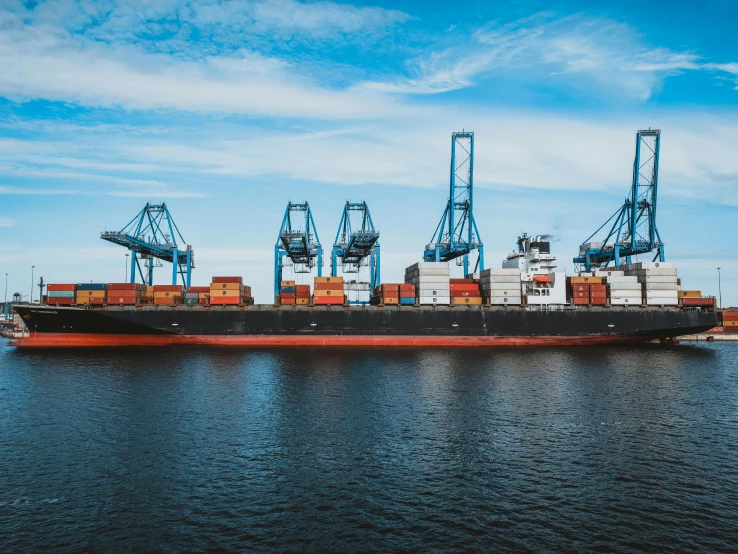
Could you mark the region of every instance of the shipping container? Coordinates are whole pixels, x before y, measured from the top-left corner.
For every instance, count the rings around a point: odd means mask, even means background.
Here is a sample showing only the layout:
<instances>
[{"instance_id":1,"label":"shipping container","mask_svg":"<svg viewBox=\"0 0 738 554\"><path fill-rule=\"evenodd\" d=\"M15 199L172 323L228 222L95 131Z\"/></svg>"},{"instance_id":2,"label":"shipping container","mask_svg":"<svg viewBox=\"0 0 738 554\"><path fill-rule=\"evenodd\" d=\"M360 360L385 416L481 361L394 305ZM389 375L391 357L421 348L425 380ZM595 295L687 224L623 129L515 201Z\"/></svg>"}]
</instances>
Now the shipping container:
<instances>
[{"instance_id":1,"label":"shipping container","mask_svg":"<svg viewBox=\"0 0 738 554\"><path fill-rule=\"evenodd\" d=\"M488 298L487 303L494 305L522 305L522 296L517 296L515 297L504 297Z\"/></svg>"},{"instance_id":2,"label":"shipping container","mask_svg":"<svg viewBox=\"0 0 738 554\"><path fill-rule=\"evenodd\" d=\"M295 305L295 300L297 300L293 297L286 297L282 295L280 295L280 304L283 305Z\"/></svg>"},{"instance_id":3,"label":"shipping container","mask_svg":"<svg viewBox=\"0 0 738 554\"><path fill-rule=\"evenodd\" d=\"M452 297L451 300L453 305L482 305L482 297Z\"/></svg>"},{"instance_id":4,"label":"shipping container","mask_svg":"<svg viewBox=\"0 0 738 554\"><path fill-rule=\"evenodd\" d=\"M422 305L436 304L441 305L450 305L450 296L446 296L422 295L418 297L418 303Z\"/></svg>"},{"instance_id":5,"label":"shipping container","mask_svg":"<svg viewBox=\"0 0 738 554\"><path fill-rule=\"evenodd\" d=\"M314 305L342 305L344 302L344 296L318 296L313 299Z\"/></svg>"},{"instance_id":6,"label":"shipping container","mask_svg":"<svg viewBox=\"0 0 738 554\"><path fill-rule=\"evenodd\" d=\"M211 287L209 286L193 286L189 287L188 292L195 293L205 293L209 294Z\"/></svg>"},{"instance_id":7,"label":"shipping container","mask_svg":"<svg viewBox=\"0 0 738 554\"><path fill-rule=\"evenodd\" d=\"M689 297L680 299L680 304L687 306L715 306L715 299L708 297L701 297L697 298L693 297Z\"/></svg>"},{"instance_id":8,"label":"shipping container","mask_svg":"<svg viewBox=\"0 0 738 554\"><path fill-rule=\"evenodd\" d=\"M284 280L280 281L280 287L289 286L295 286L296 284L297 283L293 280Z\"/></svg>"},{"instance_id":9,"label":"shipping container","mask_svg":"<svg viewBox=\"0 0 738 554\"><path fill-rule=\"evenodd\" d=\"M314 288L315 291L320 290L344 291L344 284L341 282L316 282Z\"/></svg>"},{"instance_id":10,"label":"shipping container","mask_svg":"<svg viewBox=\"0 0 738 554\"><path fill-rule=\"evenodd\" d=\"M105 291L108 286L104 283L81 283L76 285L76 290L89 291Z\"/></svg>"},{"instance_id":11,"label":"shipping container","mask_svg":"<svg viewBox=\"0 0 738 554\"><path fill-rule=\"evenodd\" d=\"M343 298L344 294L343 289L338 290L326 289L322 289L316 288L314 291L314 297L338 297Z\"/></svg>"},{"instance_id":12,"label":"shipping container","mask_svg":"<svg viewBox=\"0 0 738 554\"><path fill-rule=\"evenodd\" d=\"M298 297L295 302L296 302L297 305L309 305L310 300L308 296L308 298Z\"/></svg>"},{"instance_id":13,"label":"shipping container","mask_svg":"<svg viewBox=\"0 0 738 554\"><path fill-rule=\"evenodd\" d=\"M314 283L317 284L319 283L324 284L330 284L339 283L343 284L343 277L337 276L339 277L330 276L325 277L314 277Z\"/></svg>"},{"instance_id":14,"label":"shipping container","mask_svg":"<svg viewBox=\"0 0 738 554\"><path fill-rule=\"evenodd\" d=\"M77 295L74 290L53 290L49 291L47 296L50 298L73 298Z\"/></svg>"},{"instance_id":15,"label":"shipping container","mask_svg":"<svg viewBox=\"0 0 738 554\"><path fill-rule=\"evenodd\" d=\"M702 296L701 291L695 290L680 290L677 295L681 298L701 298Z\"/></svg>"},{"instance_id":16,"label":"shipping container","mask_svg":"<svg viewBox=\"0 0 738 554\"><path fill-rule=\"evenodd\" d=\"M47 287L47 291L51 292L52 291L70 291L74 292L76 288L76 284L48 284Z\"/></svg>"},{"instance_id":17,"label":"shipping container","mask_svg":"<svg viewBox=\"0 0 738 554\"><path fill-rule=\"evenodd\" d=\"M223 276L219 277L213 277L211 283L237 283L241 284L243 282L243 278L239 276Z\"/></svg>"},{"instance_id":18,"label":"shipping container","mask_svg":"<svg viewBox=\"0 0 738 554\"><path fill-rule=\"evenodd\" d=\"M477 292L480 290L480 286L477 284L470 284L466 283L458 284L450 283L450 291L458 291Z\"/></svg>"},{"instance_id":19,"label":"shipping container","mask_svg":"<svg viewBox=\"0 0 738 554\"><path fill-rule=\"evenodd\" d=\"M415 298L413 297L402 297L401 295L400 300L400 305L414 305L415 303Z\"/></svg>"},{"instance_id":20,"label":"shipping container","mask_svg":"<svg viewBox=\"0 0 738 554\"><path fill-rule=\"evenodd\" d=\"M603 277L585 276L573 276L568 278L571 284L602 284L603 280Z\"/></svg>"},{"instance_id":21,"label":"shipping container","mask_svg":"<svg viewBox=\"0 0 738 554\"><path fill-rule=\"evenodd\" d=\"M120 291L124 290L129 291L136 291L141 290L142 286L138 284L132 283L107 283L107 290L109 291L113 290Z\"/></svg>"},{"instance_id":22,"label":"shipping container","mask_svg":"<svg viewBox=\"0 0 738 554\"><path fill-rule=\"evenodd\" d=\"M383 303L387 305L398 305L399 303L399 297L383 297Z\"/></svg>"},{"instance_id":23,"label":"shipping container","mask_svg":"<svg viewBox=\"0 0 738 554\"><path fill-rule=\"evenodd\" d=\"M210 297L213 298L238 297L246 296L244 292L237 289L227 289L223 290L218 289L214 290L211 290Z\"/></svg>"},{"instance_id":24,"label":"shipping container","mask_svg":"<svg viewBox=\"0 0 738 554\"><path fill-rule=\"evenodd\" d=\"M166 292L175 293L182 293L183 289L182 285L154 285L153 289L154 293Z\"/></svg>"},{"instance_id":25,"label":"shipping container","mask_svg":"<svg viewBox=\"0 0 738 554\"><path fill-rule=\"evenodd\" d=\"M210 305L239 305L241 302L241 298L237 296L221 296L217 297L211 297L210 301Z\"/></svg>"}]
</instances>

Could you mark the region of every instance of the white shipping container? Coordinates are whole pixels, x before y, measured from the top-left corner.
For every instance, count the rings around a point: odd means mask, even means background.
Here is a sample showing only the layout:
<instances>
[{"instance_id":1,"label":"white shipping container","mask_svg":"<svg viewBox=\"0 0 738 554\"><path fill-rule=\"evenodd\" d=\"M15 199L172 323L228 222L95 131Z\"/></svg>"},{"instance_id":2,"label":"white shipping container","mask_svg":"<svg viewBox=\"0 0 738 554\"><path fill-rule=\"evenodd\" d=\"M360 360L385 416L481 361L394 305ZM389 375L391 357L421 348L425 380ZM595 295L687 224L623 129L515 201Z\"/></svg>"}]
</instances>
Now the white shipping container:
<instances>
[{"instance_id":1,"label":"white shipping container","mask_svg":"<svg viewBox=\"0 0 738 554\"><path fill-rule=\"evenodd\" d=\"M521 282L515 283L496 283L480 284L480 290L495 290L514 289L521 290Z\"/></svg>"},{"instance_id":2,"label":"white shipping container","mask_svg":"<svg viewBox=\"0 0 738 554\"><path fill-rule=\"evenodd\" d=\"M610 299L629 298L635 298L640 300L642 297L641 291L615 291L610 293Z\"/></svg>"},{"instance_id":3,"label":"white shipping container","mask_svg":"<svg viewBox=\"0 0 738 554\"><path fill-rule=\"evenodd\" d=\"M640 291L642 288L642 284L637 282L619 282L617 283L613 283L609 285L609 290L633 290Z\"/></svg>"},{"instance_id":4,"label":"white shipping container","mask_svg":"<svg viewBox=\"0 0 738 554\"><path fill-rule=\"evenodd\" d=\"M678 298L678 290L658 290L648 289L650 290L645 290L643 296L647 297L660 298Z\"/></svg>"},{"instance_id":5,"label":"white shipping container","mask_svg":"<svg viewBox=\"0 0 738 554\"><path fill-rule=\"evenodd\" d=\"M497 269L487 269L481 272L480 274L483 279L486 276L493 276L516 275L520 275L521 273L520 269L516 268L501 268Z\"/></svg>"},{"instance_id":6,"label":"white shipping container","mask_svg":"<svg viewBox=\"0 0 738 554\"><path fill-rule=\"evenodd\" d=\"M430 268L432 269L408 270L404 273L406 277L427 276L450 276L450 273L448 269L436 269Z\"/></svg>"},{"instance_id":7,"label":"white shipping container","mask_svg":"<svg viewBox=\"0 0 738 554\"><path fill-rule=\"evenodd\" d=\"M521 289L515 289L497 290L493 289L491 290L483 291L484 296L492 298L498 297L502 297L521 296Z\"/></svg>"},{"instance_id":8,"label":"white shipping container","mask_svg":"<svg viewBox=\"0 0 738 554\"><path fill-rule=\"evenodd\" d=\"M677 269L642 269L629 272L627 273L640 277L668 276L677 278Z\"/></svg>"},{"instance_id":9,"label":"white shipping container","mask_svg":"<svg viewBox=\"0 0 738 554\"><path fill-rule=\"evenodd\" d=\"M405 278L406 282L415 284L422 283L449 283L449 276L415 276L417 277Z\"/></svg>"},{"instance_id":10,"label":"white shipping container","mask_svg":"<svg viewBox=\"0 0 738 554\"><path fill-rule=\"evenodd\" d=\"M678 305L678 298L646 298L646 304L649 305L674 305L674 306Z\"/></svg>"},{"instance_id":11,"label":"white shipping container","mask_svg":"<svg viewBox=\"0 0 738 554\"><path fill-rule=\"evenodd\" d=\"M642 301L642 297L635 297L633 298L613 298L609 301L611 305L641 305Z\"/></svg>"},{"instance_id":12,"label":"white shipping container","mask_svg":"<svg viewBox=\"0 0 738 554\"><path fill-rule=\"evenodd\" d=\"M422 305L434 304L439 305L448 305L451 303L450 296L420 296L418 299L418 303Z\"/></svg>"},{"instance_id":13,"label":"white shipping container","mask_svg":"<svg viewBox=\"0 0 738 554\"><path fill-rule=\"evenodd\" d=\"M480 279L480 284L489 283L517 283L521 282L521 274L519 273L516 275L499 275L485 276Z\"/></svg>"},{"instance_id":14,"label":"white shipping container","mask_svg":"<svg viewBox=\"0 0 738 554\"><path fill-rule=\"evenodd\" d=\"M661 283L655 282L657 283L646 283L642 284L643 290L671 290L675 291L679 290L679 286L675 283Z\"/></svg>"},{"instance_id":15,"label":"white shipping container","mask_svg":"<svg viewBox=\"0 0 738 554\"><path fill-rule=\"evenodd\" d=\"M666 262L638 262L628 265L633 269L673 269L673 264Z\"/></svg>"},{"instance_id":16,"label":"white shipping container","mask_svg":"<svg viewBox=\"0 0 738 554\"><path fill-rule=\"evenodd\" d=\"M608 283L638 283L638 276L622 276L613 276L606 279Z\"/></svg>"},{"instance_id":17,"label":"white shipping container","mask_svg":"<svg viewBox=\"0 0 738 554\"><path fill-rule=\"evenodd\" d=\"M518 305L522 304L522 297L498 297L489 299L489 304L494 305Z\"/></svg>"},{"instance_id":18,"label":"white shipping container","mask_svg":"<svg viewBox=\"0 0 738 554\"><path fill-rule=\"evenodd\" d=\"M673 276L639 276L637 278L639 282L644 283L670 283L677 284L677 277Z\"/></svg>"},{"instance_id":19,"label":"white shipping container","mask_svg":"<svg viewBox=\"0 0 738 554\"><path fill-rule=\"evenodd\" d=\"M617 277L621 277L625 275L625 271L620 270L594 269L594 275L596 276Z\"/></svg>"}]
</instances>

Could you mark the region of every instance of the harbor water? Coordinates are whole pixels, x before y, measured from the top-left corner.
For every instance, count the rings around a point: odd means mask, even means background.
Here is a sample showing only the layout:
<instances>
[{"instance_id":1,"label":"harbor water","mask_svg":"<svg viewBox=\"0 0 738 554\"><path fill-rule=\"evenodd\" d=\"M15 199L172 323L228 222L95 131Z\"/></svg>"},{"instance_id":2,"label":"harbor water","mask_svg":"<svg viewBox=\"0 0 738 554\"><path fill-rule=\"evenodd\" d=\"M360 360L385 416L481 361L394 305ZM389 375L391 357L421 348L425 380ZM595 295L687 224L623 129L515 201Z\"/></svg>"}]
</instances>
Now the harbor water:
<instances>
[{"instance_id":1,"label":"harbor water","mask_svg":"<svg viewBox=\"0 0 738 554\"><path fill-rule=\"evenodd\" d=\"M606 348L487 350L234 350L194 348L18 352L2 343L0 357L0 551L108 551L392 551L708 551L738 551L738 348L729 342Z\"/></svg>"}]
</instances>

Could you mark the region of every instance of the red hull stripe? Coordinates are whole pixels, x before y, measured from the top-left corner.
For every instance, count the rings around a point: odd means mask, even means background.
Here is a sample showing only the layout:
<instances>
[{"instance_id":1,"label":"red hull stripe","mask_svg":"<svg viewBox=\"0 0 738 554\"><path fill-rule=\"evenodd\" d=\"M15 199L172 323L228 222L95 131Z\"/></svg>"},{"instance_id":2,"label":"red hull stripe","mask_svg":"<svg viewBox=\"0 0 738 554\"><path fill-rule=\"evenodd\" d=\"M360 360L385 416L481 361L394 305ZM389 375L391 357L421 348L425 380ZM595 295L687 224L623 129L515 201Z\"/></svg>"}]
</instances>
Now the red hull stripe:
<instances>
[{"instance_id":1,"label":"red hull stripe","mask_svg":"<svg viewBox=\"0 0 738 554\"><path fill-rule=\"evenodd\" d=\"M509 346L574 346L597 345L642 342L653 338L641 336L531 336L504 337L488 336L447 337L443 336L387 336L365 335L346 336L334 335L309 336L241 335L132 335L108 334L32 333L30 337L16 340L11 345L23 348L81 347L145 347L179 345L231 346L236 347L486 347Z\"/></svg>"}]
</instances>

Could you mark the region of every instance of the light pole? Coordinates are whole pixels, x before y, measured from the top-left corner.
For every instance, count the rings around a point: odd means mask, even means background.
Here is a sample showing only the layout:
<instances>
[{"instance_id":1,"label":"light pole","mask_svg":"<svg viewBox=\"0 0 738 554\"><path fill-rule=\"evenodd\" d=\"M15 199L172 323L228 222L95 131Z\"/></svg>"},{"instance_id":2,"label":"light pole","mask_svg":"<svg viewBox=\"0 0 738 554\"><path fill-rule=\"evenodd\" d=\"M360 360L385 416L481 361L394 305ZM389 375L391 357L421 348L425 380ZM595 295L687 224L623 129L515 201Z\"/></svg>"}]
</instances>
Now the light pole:
<instances>
[{"instance_id":1,"label":"light pole","mask_svg":"<svg viewBox=\"0 0 738 554\"><path fill-rule=\"evenodd\" d=\"M721 268L719 267L717 268L718 272L719 290L719 297L718 308L721 309L722 307L721 285L721 272L720 274Z\"/></svg>"},{"instance_id":2,"label":"light pole","mask_svg":"<svg viewBox=\"0 0 738 554\"><path fill-rule=\"evenodd\" d=\"M6 277L5 282L5 287L4 302L6 305L7 301L7 295L8 277L8 273L6 273L5 276Z\"/></svg>"},{"instance_id":3,"label":"light pole","mask_svg":"<svg viewBox=\"0 0 738 554\"><path fill-rule=\"evenodd\" d=\"M30 292L30 303L33 303L33 288L34 282L33 284L34 278L34 274L35 266L32 265L32 276Z\"/></svg>"},{"instance_id":4,"label":"light pole","mask_svg":"<svg viewBox=\"0 0 738 554\"><path fill-rule=\"evenodd\" d=\"M128 270L128 259L129 255L127 252L125 255L125 265L124 280L122 281L123 283L127 282Z\"/></svg>"}]
</instances>

